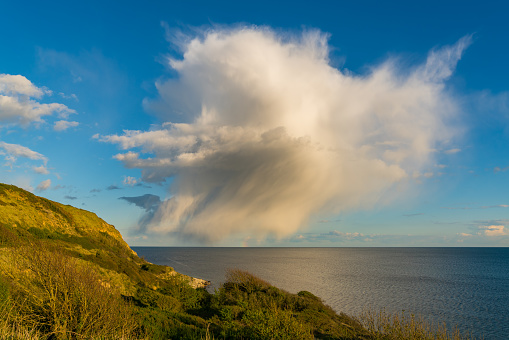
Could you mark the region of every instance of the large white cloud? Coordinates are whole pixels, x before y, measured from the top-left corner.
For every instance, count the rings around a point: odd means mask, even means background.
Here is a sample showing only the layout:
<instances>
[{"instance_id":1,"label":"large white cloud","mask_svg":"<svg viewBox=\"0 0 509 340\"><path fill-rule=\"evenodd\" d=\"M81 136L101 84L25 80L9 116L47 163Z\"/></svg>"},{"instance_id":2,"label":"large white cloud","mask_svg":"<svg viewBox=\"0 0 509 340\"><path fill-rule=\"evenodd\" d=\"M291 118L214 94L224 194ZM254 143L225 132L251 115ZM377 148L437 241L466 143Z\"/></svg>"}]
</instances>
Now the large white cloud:
<instances>
[{"instance_id":1,"label":"large white cloud","mask_svg":"<svg viewBox=\"0 0 509 340\"><path fill-rule=\"evenodd\" d=\"M172 198L161 203L150 222L143 226L150 231L173 232L212 241L236 233L249 233L259 237L269 234L280 237L294 232L305 225L311 215L323 212L329 213L367 207L383 200L386 190L417 172L425 172L432 161L433 152L452 137L453 133L447 122L458 110L454 101L444 90L444 82L452 73L463 51L471 41L469 37L463 38L454 45L431 51L425 64L403 71L394 60L372 68L368 75L353 75L335 68L329 64L327 38L318 32L305 33L301 38L284 39L268 29L240 28L229 30L212 30L185 43L182 60L170 60L170 65L178 74L177 78L157 83L160 99L145 103L148 108L157 111L167 123L150 131L125 131L123 135L101 136L100 140L115 143L128 152L114 156L127 167L142 169L143 180L157 183L173 176Z\"/></svg>"},{"instance_id":2,"label":"large white cloud","mask_svg":"<svg viewBox=\"0 0 509 340\"><path fill-rule=\"evenodd\" d=\"M75 111L60 103L41 103L36 100L40 98L45 94L51 94L51 91L37 87L30 82L26 77L19 75L0 74L0 124L18 124L26 126L33 122L38 122L42 121L42 117L51 115L55 113L62 117L66 117Z\"/></svg>"}]
</instances>

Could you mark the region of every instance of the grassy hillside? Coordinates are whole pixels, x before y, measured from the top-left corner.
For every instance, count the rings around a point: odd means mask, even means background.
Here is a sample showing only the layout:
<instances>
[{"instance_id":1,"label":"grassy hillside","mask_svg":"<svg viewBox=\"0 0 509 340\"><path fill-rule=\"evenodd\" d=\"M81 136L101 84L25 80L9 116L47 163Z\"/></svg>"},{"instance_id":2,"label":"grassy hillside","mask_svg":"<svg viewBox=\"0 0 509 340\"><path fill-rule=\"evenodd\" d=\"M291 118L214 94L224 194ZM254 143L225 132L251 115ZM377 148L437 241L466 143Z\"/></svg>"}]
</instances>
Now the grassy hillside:
<instances>
[{"instance_id":1,"label":"grassy hillside","mask_svg":"<svg viewBox=\"0 0 509 340\"><path fill-rule=\"evenodd\" d=\"M349 316L336 313L310 292L288 293L242 270L229 270L226 282L212 295L202 288L196 288L197 281L175 272L172 268L148 263L129 248L117 230L90 212L44 199L11 185L0 184L0 338L21 339L436 339L461 338L448 336L445 331L437 332L412 318L407 320L372 314L366 317L364 324Z\"/></svg>"},{"instance_id":2,"label":"grassy hillside","mask_svg":"<svg viewBox=\"0 0 509 340\"><path fill-rule=\"evenodd\" d=\"M129 247L123 240L121 234L112 226L90 212L70 206L51 201L11 185L0 184L0 246L7 248L31 247L35 243L39 249L57 250L65 255L88 263L93 266L104 275L110 277L123 292L131 292L139 281L157 287L160 283L156 275L171 272L171 268L152 265L141 259ZM150 270L139 270L143 267Z\"/></svg>"}]
</instances>

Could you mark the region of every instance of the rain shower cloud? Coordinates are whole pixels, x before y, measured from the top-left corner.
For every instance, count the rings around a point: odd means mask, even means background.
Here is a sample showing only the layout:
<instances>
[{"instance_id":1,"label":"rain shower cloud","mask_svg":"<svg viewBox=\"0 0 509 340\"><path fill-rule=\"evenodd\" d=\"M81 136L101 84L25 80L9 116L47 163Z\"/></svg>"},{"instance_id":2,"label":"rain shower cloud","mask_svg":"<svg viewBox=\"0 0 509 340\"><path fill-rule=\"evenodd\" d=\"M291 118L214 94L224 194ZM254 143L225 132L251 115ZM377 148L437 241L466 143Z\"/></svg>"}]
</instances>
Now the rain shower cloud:
<instances>
[{"instance_id":1,"label":"rain shower cloud","mask_svg":"<svg viewBox=\"0 0 509 340\"><path fill-rule=\"evenodd\" d=\"M146 108L158 114L166 122L148 131L125 131L120 135L98 136L99 140L116 144L125 151L115 156L125 167L141 169L143 182L162 182L171 178L171 198L160 203L157 210L140 227L145 232L173 233L206 241L216 241L233 234L284 237L306 226L311 215L369 208L381 202L384 194L395 185L412 179L413 173L426 173L434 163L434 150L451 148L448 144L455 132L448 123L458 112L457 104L445 89L444 81L451 76L464 50L472 42L468 35L453 45L431 50L425 63L409 69L401 67L392 59L372 68L366 75L356 75L336 68L330 64L327 36L315 30L292 38L284 37L267 28L242 27L233 29L214 29L178 44L184 49L182 59L169 59L169 65L179 76L156 83L160 98L145 101Z\"/></svg>"}]
</instances>

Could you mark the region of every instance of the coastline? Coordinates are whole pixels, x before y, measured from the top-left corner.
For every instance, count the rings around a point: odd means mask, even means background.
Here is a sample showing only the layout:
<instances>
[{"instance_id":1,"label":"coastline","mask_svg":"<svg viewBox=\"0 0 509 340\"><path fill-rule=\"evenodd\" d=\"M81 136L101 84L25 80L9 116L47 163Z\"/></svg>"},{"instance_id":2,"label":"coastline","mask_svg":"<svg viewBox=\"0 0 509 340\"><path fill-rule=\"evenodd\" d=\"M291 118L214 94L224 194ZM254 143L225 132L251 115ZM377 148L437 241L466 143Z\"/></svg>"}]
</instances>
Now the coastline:
<instances>
[{"instance_id":1,"label":"coastline","mask_svg":"<svg viewBox=\"0 0 509 340\"><path fill-rule=\"evenodd\" d=\"M367 310L384 310L389 313L406 312L422 316L427 320L436 324L446 323L450 326L457 325L462 332L472 332L477 338L505 339L504 335L509 333L509 287L500 286L500 280L509 280L509 273L504 269L509 260L509 248L238 248L184 247L132 247L150 261L171 266L181 273L210 280L209 291L218 288L225 279L225 270L233 268L244 269L280 288L291 293L306 290L321 298L338 313L344 312L350 315L359 315Z\"/></svg>"}]
</instances>

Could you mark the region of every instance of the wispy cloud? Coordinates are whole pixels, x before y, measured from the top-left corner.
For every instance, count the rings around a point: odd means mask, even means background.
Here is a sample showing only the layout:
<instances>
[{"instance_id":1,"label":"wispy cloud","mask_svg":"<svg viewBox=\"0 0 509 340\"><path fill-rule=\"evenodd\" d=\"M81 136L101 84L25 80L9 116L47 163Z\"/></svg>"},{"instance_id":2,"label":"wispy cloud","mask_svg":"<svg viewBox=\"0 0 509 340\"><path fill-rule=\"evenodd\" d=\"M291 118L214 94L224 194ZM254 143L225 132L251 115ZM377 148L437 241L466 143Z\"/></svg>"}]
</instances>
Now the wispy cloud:
<instances>
[{"instance_id":1,"label":"wispy cloud","mask_svg":"<svg viewBox=\"0 0 509 340\"><path fill-rule=\"evenodd\" d=\"M9 161L15 162L17 158L21 157L26 158L33 160L41 160L46 164L48 160L45 156L26 147L18 144L11 144L0 141L0 149L4 150L3 154L7 156Z\"/></svg>"},{"instance_id":2,"label":"wispy cloud","mask_svg":"<svg viewBox=\"0 0 509 340\"><path fill-rule=\"evenodd\" d=\"M500 205L481 206L470 206L450 207L441 207L442 209L453 210L467 210L484 209L503 208L509 208L509 205L507 204L498 204Z\"/></svg>"},{"instance_id":3,"label":"wispy cloud","mask_svg":"<svg viewBox=\"0 0 509 340\"><path fill-rule=\"evenodd\" d=\"M426 215L423 213L413 213L411 214L403 214L403 216L408 217L412 217Z\"/></svg>"},{"instance_id":4,"label":"wispy cloud","mask_svg":"<svg viewBox=\"0 0 509 340\"><path fill-rule=\"evenodd\" d=\"M505 171L509 170L509 167L505 167L503 168L499 167L495 167L493 170L494 173L503 172L507 172Z\"/></svg>"},{"instance_id":5,"label":"wispy cloud","mask_svg":"<svg viewBox=\"0 0 509 340\"><path fill-rule=\"evenodd\" d=\"M291 234L306 224L310 216L323 212L330 213L373 206L384 191L417 173L424 177L433 176L426 169L433 165L434 149L445 149L454 132L445 122L456 111L457 105L444 88L444 82L453 72L465 48L470 44L471 38L465 37L453 45L431 51L425 64L410 69L399 66L394 59L372 68L369 74L358 76L342 72L329 64L327 35L316 31L308 31L300 37L282 37L267 28L243 28L210 30L181 42L184 53L182 60L170 59L170 65L178 74L178 78L157 83L160 99L145 102L145 107L170 122L180 112L179 123L166 123L149 131L126 131L121 135L98 136L99 140L117 144L127 152L114 156L127 167L141 169L143 182L162 182L173 176L172 198L162 203L147 228L151 232L173 232L213 241L238 232L279 237Z\"/></svg>"},{"instance_id":6,"label":"wispy cloud","mask_svg":"<svg viewBox=\"0 0 509 340\"><path fill-rule=\"evenodd\" d=\"M49 179L46 180L41 182L36 188L37 191L44 191L50 188L51 184L51 180Z\"/></svg>"},{"instance_id":7,"label":"wispy cloud","mask_svg":"<svg viewBox=\"0 0 509 340\"><path fill-rule=\"evenodd\" d=\"M444 151L445 154L455 154L461 152L462 150L458 148L452 148L454 149L449 149Z\"/></svg>"}]
</instances>

